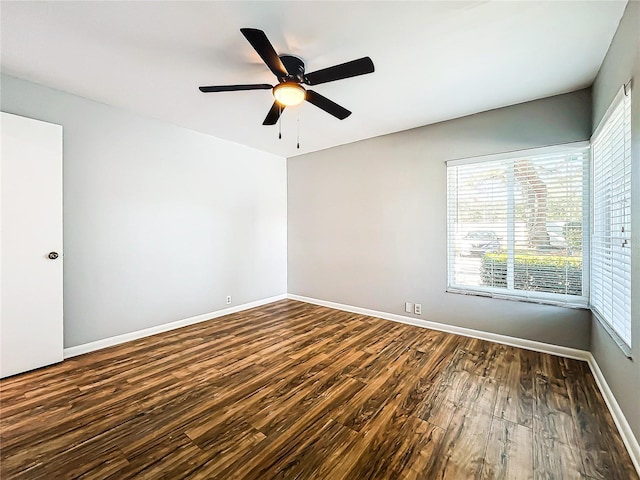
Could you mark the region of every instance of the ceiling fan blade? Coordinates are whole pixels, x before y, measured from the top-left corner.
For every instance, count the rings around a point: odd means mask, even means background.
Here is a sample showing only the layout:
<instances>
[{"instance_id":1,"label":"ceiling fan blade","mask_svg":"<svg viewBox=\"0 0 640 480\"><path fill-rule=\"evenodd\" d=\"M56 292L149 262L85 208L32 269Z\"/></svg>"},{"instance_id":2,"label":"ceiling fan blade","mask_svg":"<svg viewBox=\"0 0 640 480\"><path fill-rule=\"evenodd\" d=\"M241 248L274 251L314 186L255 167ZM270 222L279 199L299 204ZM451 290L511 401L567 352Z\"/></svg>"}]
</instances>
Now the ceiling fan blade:
<instances>
[{"instance_id":1,"label":"ceiling fan blade","mask_svg":"<svg viewBox=\"0 0 640 480\"><path fill-rule=\"evenodd\" d=\"M248 28L240 28L242 33L260 56L264 62L269 68L279 79L287 76L288 73L281 60L263 31L258 29Z\"/></svg>"},{"instance_id":2,"label":"ceiling fan blade","mask_svg":"<svg viewBox=\"0 0 640 480\"><path fill-rule=\"evenodd\" d=\"M268 84L244 84L242 85L237 85L215 86L203 86L199 87L200 91L205 93L214 92L239 91L248 90L265 90L274 88Z\"/></svg>"},{"instance_id":3,"label":"ceiling fan blade","mask_svg":"<svg viewBox=\"0 0 640 480\"><path fill-rule=\"evenodd\" d=\"M275 125L277 122L282 112L285 108L285 106L280 104L275 100L262 125Z\"/></svg>"},{"instance_id":4,"label":"ceiling fan blade","mask_svg":"<svg viewBox=\"0 0 640 480\"><path fill-rule=\"evenodd\" d=\"M309 85L315 85L333 81L357 76L374 72L374 65L370 57L364 57L362 58L316 71L305 75L305 82Z\"/></svg>"},{"instance_id":5,"label":"ceiling fan blade","mask_svg":"<svg viewBox=\"0 0 640 480\"><path fill-rule=\"evenodd\" d=\"M348 110L316 92L311 90L307 90L305 99L309 102L323 110L341 120L347 118L352 112Z\"/></svg>"}]
</instances>

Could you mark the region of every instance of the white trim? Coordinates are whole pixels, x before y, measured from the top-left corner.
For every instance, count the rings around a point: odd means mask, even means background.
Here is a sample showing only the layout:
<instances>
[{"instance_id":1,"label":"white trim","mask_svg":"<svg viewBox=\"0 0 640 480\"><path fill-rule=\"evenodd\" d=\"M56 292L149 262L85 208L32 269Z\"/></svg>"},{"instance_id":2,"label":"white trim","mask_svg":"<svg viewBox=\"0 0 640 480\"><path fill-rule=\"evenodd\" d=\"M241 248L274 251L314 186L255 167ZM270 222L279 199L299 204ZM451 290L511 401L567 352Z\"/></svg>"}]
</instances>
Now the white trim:
<instances>
[{"instance_id":1,"label":"white trim","mask_svg":"<svg viewBox=\"0 0 640 480\"><path fill-rule=\"evenodd\" d=\"M630 456L636 470L640 477L640 444L636 438L618 403L594 357L589 351L587 361L598 386L613 418L625 446Z\"/></svg>"},{"instance_id":2,"label":"white trim","mask_svg":"<svg viewBox=\"0 0 640 480\"><path fill-rule=\"evenodd\" d=\"M507 290L494 287L484 287L480 286L476 287L463 285L459 286L454 284L447 287L446 292L449 293L476 296L505 300L556 306L565 308L582 309L589 309L588 300L586 296L555 294L543 292L538 292L522 291L524 294L517 294L518 290ZM556 298L563 297L574 297L569 301L563 301ZM537 294L537 296L526 296L527 293Z\"/></svg>"},{"instance_id":3,"label":"white trim","mask_svg":"<svg viewBox=\"0 0 640 480\"><path fill-rule=\"evenodd\" d=\"M288 294L287 298L349 312L371 316L420 327L498 343L515 347L584 361L588 360L590 354L588 351L519 338L456 326L395 314L358 307L292 294Z\"/></svg>"},{"instance_id":4,"label":"white trim","mask_svg":"<svg viewBox=\"0 0 640 480\"><path fill-rule=\"evenodd\" d=\"M640 475L640 446L613 393L608 385L604 376L591 352L587 351L492 333L434 322L401 315L367 309L293 294L287 294L289 299L336 309L380 318L406 324L489 341L524 349L570 358L587 362L594 376L597 385L614 420L624 444L639 475Z\"/></svg>"},{"instance_id":5,"label":"white trim","mask_svg":"<svg viewBox=\"0 0 640 480\"><path fill-rule=\"evenodd\" d=\"M65 359L91 352L130 341L187 326L260 306L288 298L286 293L279 295L243 304L209 313L199 315L176 321L152 327L107 338L72 347L65 348L63 354Z\"/></svg>"},{"instance_id":6,"label":"white trim","mask_svg":"<svg viewBox=\"0 0 640 480\"><path fill-rule=\"evenodd\" d=\"M508 151L504 152L480 156L462 158L449 160L445 162L448 167L455 166L501 160L516 158L520 156L534 156L550 154L556 154L581 148L588 148L591 143L587 140L583 141L557 144L540 147L521 150Z\"/></svg>"}]
</instances>

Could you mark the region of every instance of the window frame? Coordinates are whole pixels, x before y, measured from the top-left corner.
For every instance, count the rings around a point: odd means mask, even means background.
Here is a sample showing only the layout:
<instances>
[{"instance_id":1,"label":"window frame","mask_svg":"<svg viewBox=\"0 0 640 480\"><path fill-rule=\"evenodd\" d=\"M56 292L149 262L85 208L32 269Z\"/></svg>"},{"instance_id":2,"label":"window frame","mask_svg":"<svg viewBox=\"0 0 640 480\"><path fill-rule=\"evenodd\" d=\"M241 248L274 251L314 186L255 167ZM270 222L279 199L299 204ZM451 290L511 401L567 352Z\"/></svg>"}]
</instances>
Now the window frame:
<instances>
[{"instance_id":1,"label":"window frame","mask_svg":"<svg viewBox=\"0 0 640 480\"><path fill-rule=\"evenodd\" d=\"M598 141L598 137L608 125L607 123L612 117L621 102L628 102L629 116L624 118L624 122L623 129L627 124L631 127L632 118L631 107L631 80L620 88L617 92L593 133L590 139L592 147L590 153L590 195L591 199L590 206L590 230L595 222L596 209L595 204L596 197L595 192L595 178L594 174L595 164L593 143ZM593 315L598 322L611 337L618 346L627 357L631 358L631 344L632 338L627 342L615 328L613 318L610 322L592 301L593 296L590 296L589 307ZM632 180L633 161L630 157L630 170L628 174L630 178L629 189L629 206L632 207L633 189L631 184ZM632 252L630 251L629 262L630 274L633 278L633 265ZM625 298L629 304L629 310L633 307L631 298L634 292L630 291L629 299ZM592 250L590 253L590 263L594 263L594 255ZM630 325L632 321L632 312L630 311L628 321ZM591 288L592 279L590 276L589 283ZM594 231L590 236L591 241L595 232ZM628 156L632 155L630 147ZM626 170L622 175L627 175ZM631 250L632 246L630 243L629 247ZM627 160L626 155L623 161ZM631 243L631 236L628 241ZM628 142L631 143L631 137Z\"/></svg>"},{"instance_id":2,"label":"window frame","mask_svg":"<svg viewBox=\"0 0 640 480\"><path fill-rule=\"evenodd\" d=\"M447 285L446 292L450 293L470 295L572 308L589 309L590 267L590 253L591 199L590 182L591 154L590 141L580 141L527 149L517 150L488 155L464 158L446 161L447 173L447 211L446 215L447 223ZM586 150L587 159L583 167L583 174L587 179L582 181L585 188L582 201L582 292L582 296L564 296L556 293L522 290L521 292L497 287L483 286L461 285L453 283L454 275L454 262L451 261L455 252L455 242L451 242L450 222L449 213L451 208L450 203L448 168L456 166L517 159L518 157L539 156L568 153L578 150Z\"/></svg>"}]
</instances>

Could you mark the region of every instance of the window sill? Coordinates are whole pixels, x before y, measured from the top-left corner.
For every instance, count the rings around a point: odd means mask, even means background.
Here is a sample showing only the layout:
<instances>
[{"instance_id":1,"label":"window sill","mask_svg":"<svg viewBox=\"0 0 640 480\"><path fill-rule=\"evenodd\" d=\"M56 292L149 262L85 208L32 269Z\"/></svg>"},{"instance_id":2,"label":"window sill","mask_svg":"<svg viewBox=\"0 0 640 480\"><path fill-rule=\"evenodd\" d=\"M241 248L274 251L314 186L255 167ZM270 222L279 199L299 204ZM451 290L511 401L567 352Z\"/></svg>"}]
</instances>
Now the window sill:
<instances>
[{"instance_id":1,"label":"window sill","mask_svg":"<svg viewBox=\"0 0 640 480\"><path fill-rule=\"evenodd\" d=\"M577 299L573 302L565 302L560 300L536 298L514 295L506 293L478 290L471 290L463 288L453 287L448 287L445 292L450 293L475 296L504 300L532 303L565 308L578 309L589 309L586 299Z\"/></svg>"}]
</instances>

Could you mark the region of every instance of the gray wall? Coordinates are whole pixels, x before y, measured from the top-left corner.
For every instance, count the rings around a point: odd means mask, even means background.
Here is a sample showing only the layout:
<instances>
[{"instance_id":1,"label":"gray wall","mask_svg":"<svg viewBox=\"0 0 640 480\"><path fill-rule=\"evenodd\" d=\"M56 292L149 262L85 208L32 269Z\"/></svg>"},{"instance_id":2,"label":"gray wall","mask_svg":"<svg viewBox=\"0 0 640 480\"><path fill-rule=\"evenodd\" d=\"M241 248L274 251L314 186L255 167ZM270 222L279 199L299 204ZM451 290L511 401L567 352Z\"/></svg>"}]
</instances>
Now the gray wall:
<instances>
[{"instance_id":1,"label":"gray wall","mask_svg":"<svg viewBox=\"0 0 640 480\"><path fill-rule=\"evenodd\" d=\"M591 349L594 356L623 411L636 437L640 441L640 1L630 1L593 87L593 125L594 131L623 82L633 79L632 96L632 193L633 200L632 220L632 359L626 358L608 334L594 317L592 323L592 342Z\"/></svg>"},{"instance_id":2,"label":"gray wall","mask_svg":"<svg viewBox=\"0 0 640 480\"><path fill-rule=\"evenodd\" d=\"M289 293L391 313L404 314L404 302L422 303L423 314L417 318L512 336L588 350L590 340L590 315L587 310L571 309L445 293L447 282L446 245L446 160L587 140L591 132L591 90L576 92L509 107L338 147L288 159L288 275Z\"/></svg>"},{"instance_id":3,"label":"gray wall","mask_svg":"<svg viewBox=\"0 0 640 480\"><path fill-rule=\"evenodd\" d=\"M2 76L1 110L62 125L64 129L64 320L65 346L69 347L226 308L225 297L231 294L235 305L286 293L286 159L278 157L81 98L10 77Z\"/></svg>"}]
</instances>

